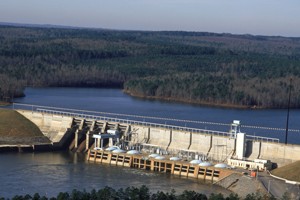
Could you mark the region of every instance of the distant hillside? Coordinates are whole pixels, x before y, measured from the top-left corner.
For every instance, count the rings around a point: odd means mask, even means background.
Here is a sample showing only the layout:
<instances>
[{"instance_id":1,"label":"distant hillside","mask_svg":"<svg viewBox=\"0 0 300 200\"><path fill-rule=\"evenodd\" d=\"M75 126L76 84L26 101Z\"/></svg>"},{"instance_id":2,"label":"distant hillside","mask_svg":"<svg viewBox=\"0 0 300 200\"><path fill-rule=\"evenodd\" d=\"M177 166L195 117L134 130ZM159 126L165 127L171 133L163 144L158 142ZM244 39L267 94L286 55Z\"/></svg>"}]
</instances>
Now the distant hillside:
<instances>
[{"instance_id":1,"label":"distant hillside","mask_svg":"<svg viewBox=\"0 0 300 200\"><path fill-rule=\"evenodd\" d=\"M96 29L85 29L42 27L27 27L3 25L0 28L0 100L9 100L16 96L21 96L25 86L104 87L110 87L123 88L125 92L135 96L213 105L245 107L281 108L287 107L290 80L292 77L292 90L291 107L300 108L300 38L273 37L244 35L221 34L202 32L179 32L119 31Z\"/></svg>"},{"instance_id":2,"label":"distant hillside","mask_svg":"<svg viewBox=\"0 0 300 200\"><path fill-rule=\"evenodd\" d=\"M0 22L0 26L18 27L22 27L35 28L56 28L71 29L71 28L76 29L81 29L80 27L66 26L60 25L44 24L27 24L6 22Z\"/></svg>"},{"instance_id":3,"label":"distant hillside","mask_svg":"<svg viewBox=\"0 0 300 200\"><path fill-rule=\"evenodd\" d=\"M299 182L300 182L300 161L296 161L298 162L295 162L277 169L273 170L272 173L273 174L276 176L284 178L288 180Z\"/></svg>"}]
</instances>

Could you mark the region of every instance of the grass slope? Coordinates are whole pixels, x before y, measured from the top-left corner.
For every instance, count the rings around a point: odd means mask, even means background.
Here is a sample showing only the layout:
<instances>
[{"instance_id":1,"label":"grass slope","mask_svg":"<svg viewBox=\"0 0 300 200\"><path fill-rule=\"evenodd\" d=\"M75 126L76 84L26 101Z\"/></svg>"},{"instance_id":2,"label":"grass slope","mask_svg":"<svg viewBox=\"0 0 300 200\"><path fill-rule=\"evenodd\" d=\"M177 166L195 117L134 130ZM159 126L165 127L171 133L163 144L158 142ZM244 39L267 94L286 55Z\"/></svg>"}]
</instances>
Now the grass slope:
<instances>
[{"instance_id":1,"label":"grass slope","mask_svg":"<svg viewBox=\"0 0 300 200\"><path fill-rule=\"evenodd\" d=\"M296 162L290 164L276 169L272 171L272 174L276 176L284 178L288 180L300 182L300 161L296 161Z\"/></svg>"},{"instance_id":2,"label":"grass slope","mask_svg":"<svg viewBox=\"0 0 300 200\"><path fill-rule=\"evenodd\" d=\"M44 136L37 126L34 124L29 120L14 110L0 109L0 144L28 144L47 143L49 142L48 138Z\"/></svg>"}]
</instances>

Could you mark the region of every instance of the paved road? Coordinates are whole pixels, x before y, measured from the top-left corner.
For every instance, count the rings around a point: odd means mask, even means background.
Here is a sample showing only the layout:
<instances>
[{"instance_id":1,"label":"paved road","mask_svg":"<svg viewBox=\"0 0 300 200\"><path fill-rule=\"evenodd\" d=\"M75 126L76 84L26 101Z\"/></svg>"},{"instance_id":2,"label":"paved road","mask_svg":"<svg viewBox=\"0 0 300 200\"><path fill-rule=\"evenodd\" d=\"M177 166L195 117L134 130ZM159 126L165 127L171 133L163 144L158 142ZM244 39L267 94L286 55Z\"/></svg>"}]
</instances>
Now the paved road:
<instances>
[{"instance_id":1,"label":"paved road","mask_svg":"<svg viewBox=\"0 0 300 200\"><path fill-rule=\"evenodd\" d=\"M260 180L263 184L269 193L273 195L273 196L277 198L281 198L285 193L288 193L292 199L299 199L300 197L300 188L298 185L294 185L285 183L285 181L277 179L272 177L266 172L259 172L258 175L258 180Z\"/></svg>"}]
</instances>

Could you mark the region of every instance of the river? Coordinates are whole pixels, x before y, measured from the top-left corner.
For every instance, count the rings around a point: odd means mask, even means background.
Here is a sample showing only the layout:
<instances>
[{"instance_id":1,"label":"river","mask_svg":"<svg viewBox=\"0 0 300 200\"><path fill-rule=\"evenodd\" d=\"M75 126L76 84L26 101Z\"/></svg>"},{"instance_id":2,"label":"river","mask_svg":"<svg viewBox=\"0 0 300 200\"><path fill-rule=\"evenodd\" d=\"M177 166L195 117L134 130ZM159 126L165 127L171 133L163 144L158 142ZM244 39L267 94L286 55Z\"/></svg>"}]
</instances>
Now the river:
<instances>
[{"instance_id":1,"label":"river","mask_svg":"<svg viewBox=\"0 0 300 200\"><path fill-rule=\"evenodd\" d=\"M38 152L34 153L0 153L0 197L10 198L15 195L20 194L29 194L33 195L36 192L49 197L55 196L60 192L70 192L74 189L85 190L97 189L109 186L117 189L121 187L147 185L151 191L155 191L159 190L169 192L174 189L179 193L186 189L195 191L207 194L221 192L228 195L228 191L220 187L205 183L200 180L181 178L174 176L159 173L140 170L92 163L86 162L84 154L76 154L68 152L49 152L45 153ZM279 131L259 128L248 128L247 134L258 135L269 137L278 137L282 142L285 136L286 114L286 110L244 110L207 107L162 101L152 100L145 100L131 97L125 94L120 90L116 89L75 88L27 88L25 91L26 97L15 99L15 102L45 106L57 107L133 115L149 116L190 120L204 122L215 122L223 124L229 124L234 120L241 120L242 124L261 127L281 128ZM213 126L208 123L199 123L181 122L163 119L154 122L180 125L208 129L219 129L224 131L228 131L229 125ZM292 129L300 129L300 114L299 110L291 110L289 127ZM299 131L291 131L288 138L290 143L300 143ZM139 116L138 120L151 120ZM122 116L129 119L130 116Z\"/></svg>"},{"instance_id":2,"label":"river","mask_svg":"<svg viewBox=\"0 0 300 200\"><path fill-rule=\"evenodd\" d=\"M170 192L174 188L178 194L185 190L192 190L209 195L214 192L222 193L227 196L230 192L218 186L213 185L209 182L205 183L201 180L182 178L176 176L130 168L91 163L87 162L84 154L67 152L36 152L34 153L0 153L0 197L11 198L16 195L35 194L37 191L41 196L52 197L56 197L59 192L71 192L73 189L90 191L94 189L98 190L107 186L117 189L132 186L138 187L144 184L153 192L161 191Z\"/></svg>"}]
</instances>

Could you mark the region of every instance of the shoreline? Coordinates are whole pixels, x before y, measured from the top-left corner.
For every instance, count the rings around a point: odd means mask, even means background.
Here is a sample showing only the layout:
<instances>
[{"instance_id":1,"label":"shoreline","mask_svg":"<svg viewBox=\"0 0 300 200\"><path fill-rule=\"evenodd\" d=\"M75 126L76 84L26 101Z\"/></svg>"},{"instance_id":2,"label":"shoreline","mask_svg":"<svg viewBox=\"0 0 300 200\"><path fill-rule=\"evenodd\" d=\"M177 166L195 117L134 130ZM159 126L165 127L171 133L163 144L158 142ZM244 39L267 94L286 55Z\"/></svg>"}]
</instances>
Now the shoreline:
<instances>
[{"instance_id":1,"label":"shoreline","mask_svg":"<svg viewBox=\"0 0 300 200\"><path fill-rule=\"evenodd\" d=\"M8 106L12 104L11 102L0 101L0 107L4 106L2 107L7 106Z\"/></svg>"},{"instance_id":2,"label":"shoreline","mask_svg":"<svg viewBox=\"0 0 300 200\"><path fill-rule=\"evenodd\" d=\"M157 96L151 96L141 95L130 91L120 87L93 87L91 88L108 89L110 88L119 89L124 93L132 97L147 100L156 100L163 101L171 103L180 103L190 105L195 105L208 107L212 107L230 109L252 110L276 109L278 110L285 109L287 108L273 107L264 107L255 105L251 106L247 105L241 105L226 103L213 103L205 101L193 100L189 100L182 98L167 97ZM12 104L14 102L8 102L0 101L0 107L3 106L7 106ZM76 86L57 86L59 88L69 87L73 87L77 88L78 87ZM53 87L46 86L43 88L54 88L55 86ZM34 88L40 88L38 87L31 87ZM300 109L298 108L293 108L296 109ZM85 87L88 88L90 87Z\"/></svg>"},{"instance_id":3,"label":"shoreline","mask_svg":"<svg viewBox=\"0 0 300 200\"><path fill-rule=\"evenodd\" d=\"M203 101L196 101L183 99L179 99L167 97L166 97L146 96L137 94L123 89L122 92L135 98L153 100L157 100L164 101L172 103L180 103L192 105L206 106L209 107L216 107L230 109L260 109L258 110L267 109L280 109L278 108L271 108L252 106L237 105L233 104L224 104L220 103L220 104L215 103L211 103Z\"/></svg>"}]
</instances>

